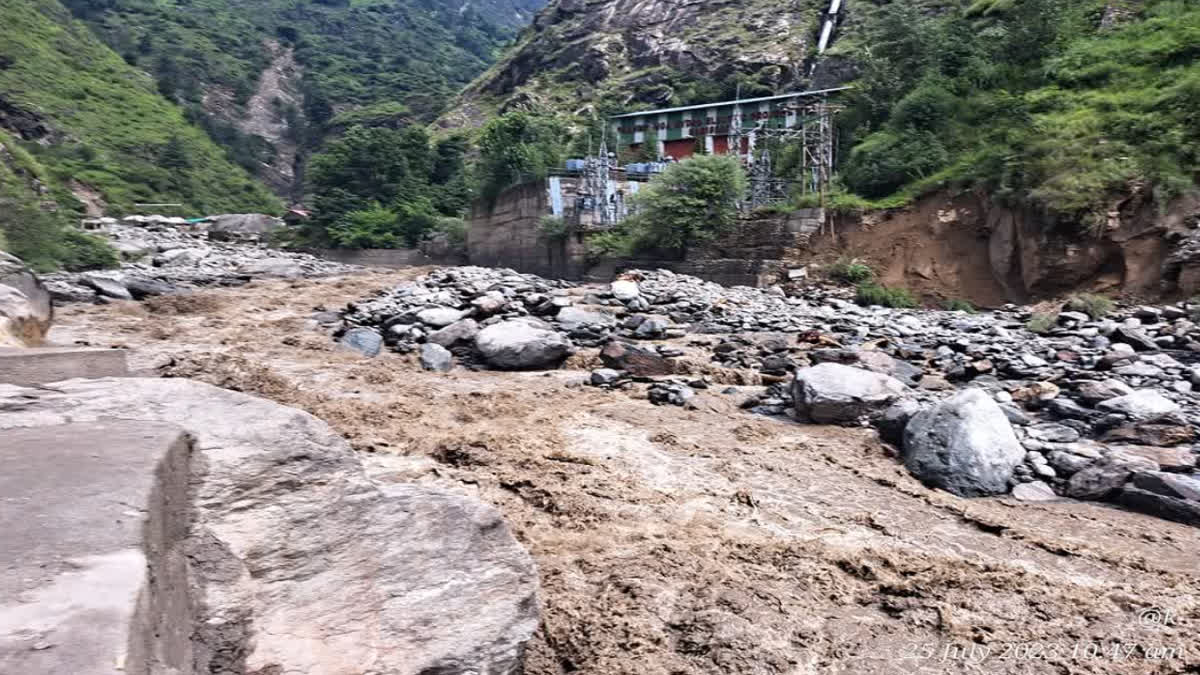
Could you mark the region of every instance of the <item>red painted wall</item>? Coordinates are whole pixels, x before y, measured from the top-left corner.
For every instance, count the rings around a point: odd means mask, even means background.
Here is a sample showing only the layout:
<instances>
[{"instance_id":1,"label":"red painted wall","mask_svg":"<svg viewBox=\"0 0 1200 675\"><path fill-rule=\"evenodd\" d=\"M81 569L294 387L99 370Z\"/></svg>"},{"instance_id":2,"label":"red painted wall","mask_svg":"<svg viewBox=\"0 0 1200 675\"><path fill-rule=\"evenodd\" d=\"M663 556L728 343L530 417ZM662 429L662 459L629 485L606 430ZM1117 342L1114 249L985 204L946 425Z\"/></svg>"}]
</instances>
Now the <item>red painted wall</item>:
<instances>
[{"instance_id":1,"label":"red painted wall","mask_svg":"<svg viewBox=\"0 0 1200 675\"><path fill-rule=\"evenodd\" d=\"M668 140L664 142L665 155L680 160L694 155L695 139L687 138L689 139Z\"/></svg>"}]
</instances>

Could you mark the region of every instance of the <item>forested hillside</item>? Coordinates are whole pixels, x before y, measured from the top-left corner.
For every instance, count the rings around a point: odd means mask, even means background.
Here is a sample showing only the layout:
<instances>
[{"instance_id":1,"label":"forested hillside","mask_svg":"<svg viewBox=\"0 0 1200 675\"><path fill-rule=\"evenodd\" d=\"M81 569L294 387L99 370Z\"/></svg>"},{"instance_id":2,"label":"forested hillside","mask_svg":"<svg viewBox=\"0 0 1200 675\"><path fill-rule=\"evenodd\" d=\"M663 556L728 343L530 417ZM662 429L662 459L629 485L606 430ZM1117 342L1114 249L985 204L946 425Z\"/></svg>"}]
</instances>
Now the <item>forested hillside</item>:
<instances>
[{"instance_id":1,"label":"forested hillside","mask_svg":"<svg viewBox=\"0 0 1200 675\"><path fill-rule=\"evenodd\" d=\"M115 214L130 210L136 202L181 203L186 213L280 209L280 202L242 169L232 164L204 132L187 122L181 109L159 96L152 80L112 52L55 0L0 0L0 160L0 192L5 204L0 214L8 245L14 251L50 264L66 255L58 246L57 228L86 211L82 198Z\"/></svg>"},{"instance_id":2,"label":"forested hillside","mask_svg":"<svg viewBox=\"0 0 1200 675\"><path fill-rule=\"evenodd\" d=\"M449 99L494 60L499 49L529 20L541 0L489 0L452 5L430 0L195 0L189 1L127 0L67 0L68 6L129 63L153 75L160 93L184 106L190 119L203 127L244 167L259 172L281 195L300 198L303 158L332 132L341 132L356 122L395 127L408 122L426 122L443 109Z\"/></svg>"}]
</instances>

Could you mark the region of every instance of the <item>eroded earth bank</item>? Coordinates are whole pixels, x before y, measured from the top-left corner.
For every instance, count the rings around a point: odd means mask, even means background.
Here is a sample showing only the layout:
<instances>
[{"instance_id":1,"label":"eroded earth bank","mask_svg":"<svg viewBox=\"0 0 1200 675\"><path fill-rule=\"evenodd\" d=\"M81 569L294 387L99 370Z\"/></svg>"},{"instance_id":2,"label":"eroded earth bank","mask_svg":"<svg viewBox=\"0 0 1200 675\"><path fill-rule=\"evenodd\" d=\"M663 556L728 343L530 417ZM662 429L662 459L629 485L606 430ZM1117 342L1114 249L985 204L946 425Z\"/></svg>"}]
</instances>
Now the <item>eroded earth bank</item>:
<instances>
[{"instance_id":1,"label":"eroded earth bank","mask_svg":"<svg viewBox=\"0 0 1200 675\"><path fill-rule=\"evenodd\" d=\"M1034 475L1041 464L1024 462L1021 481L1044 480L1050 501L1021 501L1010 495L970 499L930 488L912 476L874 428L798 423L778 394L790 378L774 376L755 346L721 347L731 335L679 330L669 317L658 317L637 343L669 361L674 375L632 377L602 371L599 354L610 333L637 334L615 317L635 313L603 287L553 291L531 301L557 303L551 326L565 332L561 306L597 303L587 311L613 314L612 321L580 318L570 329L575 346L561 369L513 372L471 368L479 353L447 338L453 369L439 373L423 347L438 325L473 312L486 325L486 309L466 302L459 315L390 321L385 348L374 359L338 344L337 334L350 327L338 313L352 303L351 324L370 325L370 307L405 304L389 293L430 270L411 270L319 279L263 280L239 287L99 305L73 304L60 310L54 340L130 348L133 368L162 375L191 377L307 410L347 437L377 479L434 486L477 496L498 508L539 566L542 624L526 651L526 674L573 673L1200 673L1194 629L1200 617L1197 528L1102 501L1070 499L1068 475ZM1054 458L1054 443L1096 444L1106 462L1132 461L1113 490L1139 471L1187 477L1179 466L1141 466L1094 439L1114 429L1180 426L1191 435L1192 396L1178 388L1174 421L1098 420L1050 427L1040 403L1014 404L1032 416L1026 424L1053 432L1040 454ZM821 330L831 322L814 319L800 331L785 332L782 371L821 361L853 359L816 351L847 349L850 339ZM930 351L926 376L958 381L987 374L953 370L954 357ZM1029 362L1028 382L1066 377L1050 363ZM917 400L934 401L952 392L912 385ZM1183 462L1191 443L1159 449ZM459 302L458 295L432 298L426 309ZM968 319L945 311L930 325ZM757 345L763 335L748 331L735 337ZM1159 361L1165 377L1189 376ZM1120 442L1149 454L1145 440ZM1023 442L1040 438L1023 429Z\"/></svg>"}]
</instances>

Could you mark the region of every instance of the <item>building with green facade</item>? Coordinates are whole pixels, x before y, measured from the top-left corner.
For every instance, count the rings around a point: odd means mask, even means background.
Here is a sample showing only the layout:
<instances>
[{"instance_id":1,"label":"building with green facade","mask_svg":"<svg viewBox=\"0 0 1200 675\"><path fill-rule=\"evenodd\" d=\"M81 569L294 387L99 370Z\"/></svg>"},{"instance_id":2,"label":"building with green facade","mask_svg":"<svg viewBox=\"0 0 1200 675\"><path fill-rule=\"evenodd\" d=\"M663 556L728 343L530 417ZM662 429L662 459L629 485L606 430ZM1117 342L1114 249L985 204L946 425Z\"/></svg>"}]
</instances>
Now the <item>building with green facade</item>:
<instances>
[{"instance_id":1,"label":"building with green facade","mask_svg":"<svg viewBox=\"0 0 1200 675\"><path fill-rule=\"evenodd\" d=\"M756 142L766 136L791 130L800 132L804 126L823 114L823 105L829 94L848 88L838 88L798 92L770 96L623 114L610 118L611 132L617 137L619 148L635 151L642 149L647 142L656 143L655 153L660 157L678 160L692 155L699 149L712 154L727 154L733 152L746 157L752 151Z\"/></svg>"}]
</instances>

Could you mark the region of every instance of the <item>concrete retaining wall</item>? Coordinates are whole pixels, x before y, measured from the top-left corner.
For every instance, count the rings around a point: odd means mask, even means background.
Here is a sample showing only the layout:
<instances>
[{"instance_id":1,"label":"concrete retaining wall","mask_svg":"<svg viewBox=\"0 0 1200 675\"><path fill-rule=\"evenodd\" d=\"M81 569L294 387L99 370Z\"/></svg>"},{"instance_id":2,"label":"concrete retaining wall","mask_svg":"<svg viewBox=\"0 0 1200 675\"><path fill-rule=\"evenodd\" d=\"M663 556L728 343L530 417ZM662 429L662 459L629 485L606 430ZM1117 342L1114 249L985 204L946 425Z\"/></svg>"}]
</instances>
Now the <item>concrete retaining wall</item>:
<instances>
[{"instance_id":1,"label":"concrete retaining wall","mask_svg":"<svg viewBox=\"0 0 1200 675\"><path fill-rule=\"evenodd\" d=\"M543 182L532 182L512 188L501 194L493 205L481 199L473 205L468 236L468 256L471 264L492 267L508 267L523 272L558 278L580 278L585 273L586 265L582 236L577 233L549 240L542 231L542 219L553 214L547 185Z\"/></svg>"},{"instance_id":2,"label":"concrete retaining wall","mask_svg":"<svg viewBox=\"0 0 1200 675\"><path fill-rule=\"evenodd\" d=\"M588 223L574 223L565 236L549 238L544 235L542 222L555 208L547 182L532 182L505 190L492 204L480 200L473 206L468 237L469 260L471 264L492 267L506 267L551 278L608 280L623 270L638 268L662 268L727 285L761 286L776 282L782 270L789 266L788 261L820 228L825 216L823 209L803 209L787 214L741 221L737 230L702 249L690 251L684 259L648 257L595 261L588 260L584 233L595 229ZM570 199L578 186L565 178L559 181L559 194L562 199Z\"/></svg>"}]
</instances>

